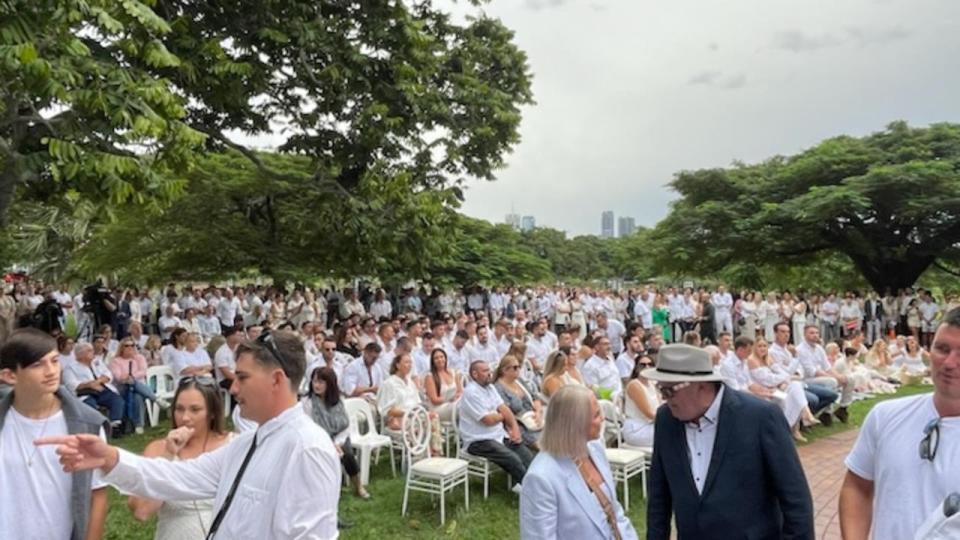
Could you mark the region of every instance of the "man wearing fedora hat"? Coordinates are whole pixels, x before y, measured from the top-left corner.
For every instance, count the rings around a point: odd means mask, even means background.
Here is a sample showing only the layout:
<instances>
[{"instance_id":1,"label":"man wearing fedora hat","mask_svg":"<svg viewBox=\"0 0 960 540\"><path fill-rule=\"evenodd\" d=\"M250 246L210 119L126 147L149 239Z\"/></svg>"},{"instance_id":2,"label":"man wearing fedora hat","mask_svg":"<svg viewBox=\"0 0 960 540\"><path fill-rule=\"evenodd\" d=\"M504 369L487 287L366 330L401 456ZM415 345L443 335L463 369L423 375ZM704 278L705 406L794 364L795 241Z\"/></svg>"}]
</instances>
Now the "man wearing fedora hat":
<instances>
[{"instance_id":1,"label":"man wearing fedora hat","mask_svg":"<svg viewBox=\"0 0 960 540\"><path fill-rule=\"evenodd\" d=\"M815 534L811 494L785 419L776 405L726 387L703 349L683 344L671 344L660 348L657 365L642 372L643 377L656 382L666 406L659 409L656 416L654 446L650 473L647 519L647 540L667 540L671 534L671 517L675 518L679 538L703 540L737 538L777 539L813 539Z\"/></svg>"}]
</instances>

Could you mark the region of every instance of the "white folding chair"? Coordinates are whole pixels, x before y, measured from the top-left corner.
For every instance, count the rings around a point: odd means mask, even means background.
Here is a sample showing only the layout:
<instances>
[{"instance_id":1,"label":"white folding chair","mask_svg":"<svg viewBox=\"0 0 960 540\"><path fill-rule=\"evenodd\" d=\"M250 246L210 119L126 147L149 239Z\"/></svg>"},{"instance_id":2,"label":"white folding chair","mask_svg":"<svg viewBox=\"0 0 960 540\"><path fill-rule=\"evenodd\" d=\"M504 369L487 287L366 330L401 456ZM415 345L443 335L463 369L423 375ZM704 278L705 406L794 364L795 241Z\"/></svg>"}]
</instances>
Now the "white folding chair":
<instances>
[{"instance_id":1,"label":"white folding chair","mask_svg":"<svg viewBox=\"0 0 960 540\"><path fill-rule=\"evenodd\" d=\"M172 370L169 366L148 366L146 375L148 387L152 388L157 397L172 402L176 392L175 379ZM149 420L152 427L158 425L161 408L156 402L149 402L146 406Z\"/></svg>"},{"instance_id":2,"label":"white folding chair","mask_svg":"<svg viewBox=\"0 0 960 540\"><path fill-rule=\"evenodd\" d=\"M380 435L377 431L369 404L362 398L346 398L343 403L349 419L350 441L353 448L360 453L360 472L362 485L367 485L369 480L371 456L374 451L391 445L391 439L384 435ZM361 435L359 428L359 424L361 420L366 423L367 431ZM396 472L392 459L391 465L395 477Z\"/></svg>"},{"instance_id":3,"label":"white folding chair","mask_svg":"<svg viewBox=\"0 0 960 540\"><path fill-rule=\"evenodd\" d=\"M429 441L431 434L430 421L426 410L420 405L409 410L404 414L401 431L406 454L409 458L402 507L402 515L406 515L409 492L413 490L440 496L441 525L445 524L445 494L460 485L464 485L465 508L469 510L469 486L468 463L461 459L441 457L429 457Z\"/></svg>"},{"instance_id":4,"label":"white folding chair","mask_svg":"<svg viewBox=\"0 0 960 540\"><path fill-rule=\"evenodd\" d=\"M616 403L610 400L600 399L598 401L604 416L604 426L603 437L605 445L612 439L616 442L615 446L618 447L622 444L621 415Z\"/></svg>"},{"instance_id":5,"label":"white folding chair","mask_svg":"<svg viewBox=\"0 0 960 540\"><path fill-rule=\"evenodd\" d=\"M648 453L638 450L623 448L605 448L605 454L610 465L613 478L615 484L623 481L624 501L624 509L629 511L629 480L635 476L640 475L642 483L643 497L646 498L646 480L645 475L647 468Z\"/></svg>"}]
</instances>

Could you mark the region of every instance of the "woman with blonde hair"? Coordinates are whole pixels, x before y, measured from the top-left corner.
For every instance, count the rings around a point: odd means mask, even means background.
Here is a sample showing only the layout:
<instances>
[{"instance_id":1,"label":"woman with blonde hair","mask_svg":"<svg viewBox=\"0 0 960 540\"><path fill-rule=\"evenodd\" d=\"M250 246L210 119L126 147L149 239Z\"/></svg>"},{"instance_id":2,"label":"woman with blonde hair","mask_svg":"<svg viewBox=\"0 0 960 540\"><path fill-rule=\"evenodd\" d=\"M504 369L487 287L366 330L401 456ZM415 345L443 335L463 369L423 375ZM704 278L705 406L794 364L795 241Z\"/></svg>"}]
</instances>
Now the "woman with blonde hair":
<instances>
[{"instance_id":1,"label":"woman with blonde hair","mask_svg":"<svg viewBox=\"0 0 960 540\"><path fill-rule=\"evenodd\" d=\"M576 385L585 386L582 376L576 366L577 358L562 351L558 350L548 355L545 367L542 391L543 396L549 400L554 393L564 386L571 385Z\"/></svg>"},{"instance_id":2,"label":"woman with blonde hair","mask_svg":"<svg viewBox=\"0 0 960 540\"><path fill-rule=\"evenodd\" d=\"M143 354L147 362L148 367L163 365L163 361L161 353L162 342L158 335L153 334L148 337L143 349Z\"/></svg>"},{"instance_id":3,"label":"woman with blonde hair","mask_svg":"<svg viewBox=\"0 0 960 540\"><path fill-rule=\"evenodd\" d=\"M803 385L800 381L792 380L792 376L769 353L768 343L760 337L754 345L754 351L747 361L752 381L766 388L774 391L774 401L780 406L787 421L791 428L794 439L800 442L807 442L801 433L801 427L819 423L814 416L809 408Z\"/></svg>"},{"instance_id":4,"label":"woman with blonde hair","mask_svg":"<svg viewBox=\"0 0 960 540\"><path fill-rule=\"evenodd\" d=\"M521 435L524 444L533 450L538 450L537 442L543 423L543 414L542 404L539 399L534 399L531 394L519 380L520 361L515 356L507 355L499 363L494 375L494 385L504 402L511 410L520 425Z\"/></svg>"},{"instance_id":5,"label":"woman with blonde hair","mask_svg":"<svg viewBox=\"0 0 960 540\"><path fill-rule=\"evenodd\" d=\"M631 540L637 538L637 534L616 498L616 489L602 443L597 440L603 429L604 418L597 399L588 388L580 386L565 386L556 393L546 415L544 430L540 439L541 451L530 465L524 477L520 499L520 539L595 538L609 540Z\"/></svg>"}]
</instances>

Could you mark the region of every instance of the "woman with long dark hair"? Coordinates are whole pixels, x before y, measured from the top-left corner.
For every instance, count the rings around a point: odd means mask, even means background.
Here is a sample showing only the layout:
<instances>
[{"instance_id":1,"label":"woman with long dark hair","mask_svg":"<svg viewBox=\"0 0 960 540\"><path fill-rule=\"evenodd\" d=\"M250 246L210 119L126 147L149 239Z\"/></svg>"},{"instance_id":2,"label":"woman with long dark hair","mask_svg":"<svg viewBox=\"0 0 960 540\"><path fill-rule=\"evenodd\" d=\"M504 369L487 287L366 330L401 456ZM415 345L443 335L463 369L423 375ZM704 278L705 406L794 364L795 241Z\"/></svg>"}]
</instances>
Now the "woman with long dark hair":
<instances>
[{"instance_id":1,"label":"woman with long dark hair","mask_svg":"<svg viewBox=\"0 0 960 540\"><path fill-rule=\"evenodd\" d=\"M349 418L341 398L336 374L333 369L326 367L318 367L312 371L307 395L302 401L305 412L319 426L326 431L331 438L340 456L341 462L353 485L355 494L360 498L369 499L370 495L363 487L360 477L360 468L352 449L349 437Z\"/></svg>"},{"instance_id":2,"label":"woman with long dark hair","mask_svg":"<svg viewBox=\"0 0 960 540\"><path fill-rule=\"evenodd\" d=\"M463 391L460 374L448 366L447 355L443 348L434 348L430 355L430 371L425 377L423 386L432 411L436 412L441 421L450 421L452 417L453 404L459 400Z\"/></svg>"},{"instance_id":3,"label":"woman with long dark hair","mask_svg":"<svg viewBox=\"0 0 960 540\"><path fill-rule=\"evenodd\" d=\"M144 450L144 457L153 458L162 457L172 461L192 459L227 445L232 439L232 433L225 432L223 406L219 387L212 377L190 377L181 378L173 401L172 428L165 438L152 441ZM213 518L213 499L184 502L180 501L162 501L132 496L128 500L128 505L138 521L147 521L154 515L158 516L155 540L201 540L205 538Z\"/></svg>"}]
</instances>

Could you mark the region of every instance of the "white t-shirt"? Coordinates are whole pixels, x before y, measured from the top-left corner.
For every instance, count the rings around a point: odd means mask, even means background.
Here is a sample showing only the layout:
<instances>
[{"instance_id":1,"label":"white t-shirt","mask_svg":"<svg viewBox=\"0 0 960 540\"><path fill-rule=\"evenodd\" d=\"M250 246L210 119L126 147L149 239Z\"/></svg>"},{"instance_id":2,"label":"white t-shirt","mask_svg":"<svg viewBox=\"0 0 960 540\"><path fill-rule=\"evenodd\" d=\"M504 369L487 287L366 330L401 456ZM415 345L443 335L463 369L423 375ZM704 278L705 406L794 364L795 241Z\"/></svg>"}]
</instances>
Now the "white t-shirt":
<instances>
[{"instance_id":1,"label":"white t-shirt","mask_svg":"<svg viewBox=\"0 0 960 540\"><path fill-rule=\"evenodd\" d=\"M194 366L203 367L208 367L212 366L210 358L207 352L203 349L199 347L192 352L186 349L177 351L172 357L172 361L171 368L178 379L183 376L181 373L185 368Z\"/></svg>"},{"instance_id":2,"label":"white t-shirt","mask_svg":"<svg viewBox=\"0 0 960 540\"><path fill-rule=\"evenodd\" d=\"M0 433L0 485L6 495L0 505L0 537L30 540L70 538L73 527L70 503L73 476L62 471L54 445L35 447L31 441L42 436L60 436L68 434L66 421L62 410L47 419L38 420L24 417L12 407L8 411L3 429ZM94 471L92 490L106 486L100 479L100 471ZM101 431L100 437L106 440L105 434ZM32 466L27 466L27 461L32 461Z\"/></svg>"},{"instance_id":3,"label":"white t-shirt","mask_svg":"<svg viewBox=\"0 0 960 540\"><path fill-rule=\"evenodd\" d=\"M948 494L960 488L960 417L949 417L941 419L937 452L932 462L921 459L918 450L925 426L938 415L933 403L932 394L923 394L879 403L868 414L854 447L844 463L853 474L874 482L872 538L876 540L900 540L913 538L916 531Z\"/></svg>"},{"instance_id":4,"label":"white t-shirt","mask_svg":"<svg viewBox=\"0 0 960 540\"><path fill-rule=\"evenodd\" d=\"M236 371L235 351L231 349L227 343L225 343L219 347L215 353L214 362L216 379L219 384L224 378L219 368L227 368L232 371Z\"/></svg>"}]
</instances>

